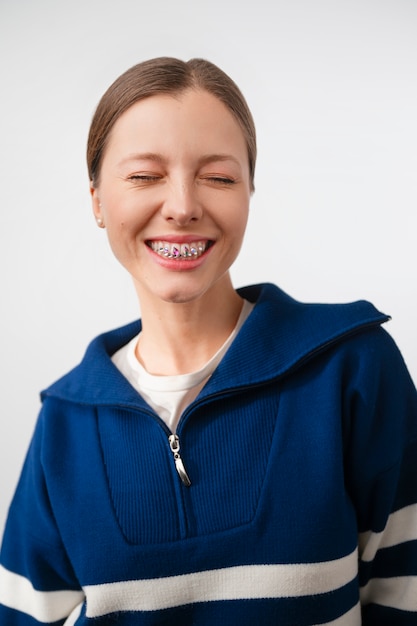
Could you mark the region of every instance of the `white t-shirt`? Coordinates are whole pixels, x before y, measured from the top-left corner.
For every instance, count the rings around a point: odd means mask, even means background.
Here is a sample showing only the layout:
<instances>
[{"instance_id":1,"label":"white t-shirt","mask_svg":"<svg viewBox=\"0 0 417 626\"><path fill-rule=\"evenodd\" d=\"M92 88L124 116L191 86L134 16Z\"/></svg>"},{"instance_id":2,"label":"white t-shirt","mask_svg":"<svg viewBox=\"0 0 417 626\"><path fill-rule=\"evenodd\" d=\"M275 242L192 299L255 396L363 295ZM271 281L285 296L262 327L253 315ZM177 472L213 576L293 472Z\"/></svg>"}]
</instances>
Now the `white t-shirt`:
<instances>
[{"instance_id":1,"label":"white t-shirt","mask_svg":"<svg viewBox=\"0 0 417 626\"><path fill-rule=\"evenodd\" d=\"M245 300L235 328L221 347L207 363L201 369L187 374L168 376L149 374L136 358L135 351L140 334L135 337L112 356L112 361L119 370L168 426L170 430L174 433L181 415L184 410L196 397L216 368L230 346L241 327L253 309L254 304Z\"/></svg>"}]
</instances>

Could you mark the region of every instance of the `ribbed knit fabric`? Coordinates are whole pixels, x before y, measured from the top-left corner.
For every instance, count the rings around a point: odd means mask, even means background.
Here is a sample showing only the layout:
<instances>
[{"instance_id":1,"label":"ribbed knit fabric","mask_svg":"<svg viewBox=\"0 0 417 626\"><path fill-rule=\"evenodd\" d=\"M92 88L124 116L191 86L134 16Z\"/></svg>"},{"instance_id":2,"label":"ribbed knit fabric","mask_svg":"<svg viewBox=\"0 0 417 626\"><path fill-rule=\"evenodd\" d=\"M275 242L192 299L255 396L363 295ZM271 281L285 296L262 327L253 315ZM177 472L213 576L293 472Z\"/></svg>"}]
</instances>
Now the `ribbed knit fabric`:
<instances>
[{"instance_id":1,"label":"ribbed knit fabric","mask_svg":"<svg viewBox=\"0 0 417 626\"><path fill-rule=\"evenodd\" d=\"M417 395L397 348L380 324L388 319L366 301L344 305L307 305L298 303L272 285L246 287L240 294L257 304L213 375L180 419L177 430L182 461L192 482L188 487L181 481L169 443L170 430L113 365L111 355L140 331L140 322L94 339L80 365L42 394L43 406L9 515L0 558L0 623L9 626L61 625L70 626L158 626L269 625L291 626L410 626L417 623Z\"/></svg>"}]
</instances>

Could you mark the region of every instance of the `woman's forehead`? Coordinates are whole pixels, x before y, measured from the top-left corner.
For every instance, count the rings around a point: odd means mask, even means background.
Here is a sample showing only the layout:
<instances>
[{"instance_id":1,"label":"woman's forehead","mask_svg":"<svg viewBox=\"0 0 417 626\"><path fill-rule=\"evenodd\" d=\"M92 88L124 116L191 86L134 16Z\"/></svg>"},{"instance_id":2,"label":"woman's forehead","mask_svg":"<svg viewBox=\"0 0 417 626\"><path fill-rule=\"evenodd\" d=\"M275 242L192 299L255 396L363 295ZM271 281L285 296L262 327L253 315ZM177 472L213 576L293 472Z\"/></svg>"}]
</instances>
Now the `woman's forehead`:
<instances>
[{"instance_id":1,"label":"woman's forehead","mask_svg":"<svg viewBox=\"0 0 417 626\"><path fill-rule=\"evenodd\" d=\"M199 158L215 154L222 158L239 158L235 153L247 153L246 141L238 122L224 104L212 94L202 90L188 90L174 96L167 94L158 94L134 103L116 121L108 139L106 151L115 151L123 153L123 159L136 158L161 159L166 151L174 152L187 147L199 154Z\"/></svg>"}]
</instances>

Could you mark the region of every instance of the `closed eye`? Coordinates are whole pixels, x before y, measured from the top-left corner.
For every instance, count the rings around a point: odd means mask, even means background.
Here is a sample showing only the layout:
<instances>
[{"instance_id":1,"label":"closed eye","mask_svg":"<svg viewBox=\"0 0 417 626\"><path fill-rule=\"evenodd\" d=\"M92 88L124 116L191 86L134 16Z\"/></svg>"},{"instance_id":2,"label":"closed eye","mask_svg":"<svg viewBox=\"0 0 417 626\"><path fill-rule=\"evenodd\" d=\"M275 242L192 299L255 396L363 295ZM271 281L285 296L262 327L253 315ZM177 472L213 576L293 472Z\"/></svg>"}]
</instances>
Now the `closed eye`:
<instances>
[{"instance_id":1,"label":"closed eye","mask_svg":"<svg viewBox=\"0 0 417 626\"><path fill-rule=\"evenodd\" d=\"M215 176L210 176L205 179L213 182L226 185L230 185L235 184L235 180L227 177Z\"/></svg>"},{"instance_id":2,"label":"closed eye","mask_svg":"<svg viewBox=\"0 0 417 626\"><path fill-rule=\"evenodd\" d=\"M136 174L128 177L129 180L148 181L155 181L160 179L160 176L156 175L144 174Z\"/></svg>"}]
</instances>

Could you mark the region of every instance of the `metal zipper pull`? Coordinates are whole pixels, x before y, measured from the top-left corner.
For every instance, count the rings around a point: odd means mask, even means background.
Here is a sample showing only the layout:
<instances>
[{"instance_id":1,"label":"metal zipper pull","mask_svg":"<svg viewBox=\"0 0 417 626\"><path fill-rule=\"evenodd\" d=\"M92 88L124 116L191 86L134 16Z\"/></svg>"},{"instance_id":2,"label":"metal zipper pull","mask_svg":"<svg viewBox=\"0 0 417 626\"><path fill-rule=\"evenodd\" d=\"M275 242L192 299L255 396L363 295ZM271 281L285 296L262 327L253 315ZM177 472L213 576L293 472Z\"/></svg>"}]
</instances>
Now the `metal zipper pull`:
<instances>
[{"instance_id":1,"label":"metal zipper pull","mask_svg":"<svg viewBox=\"0 0 417 626\"><path fill-rule=\"evenodd\" d=\"M169 436L169 442L172 453L173 453L176 469L184 485L188 487L191 486L191 482L179 453L180 451L180 444L178 435L174 434Z\"/></svg>"}]
</instances>

